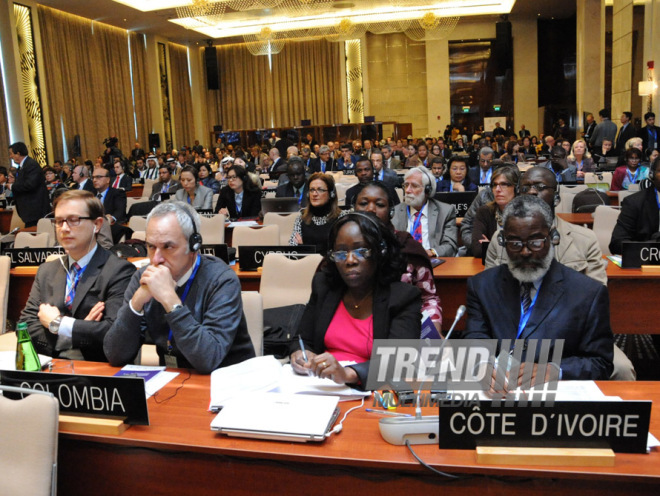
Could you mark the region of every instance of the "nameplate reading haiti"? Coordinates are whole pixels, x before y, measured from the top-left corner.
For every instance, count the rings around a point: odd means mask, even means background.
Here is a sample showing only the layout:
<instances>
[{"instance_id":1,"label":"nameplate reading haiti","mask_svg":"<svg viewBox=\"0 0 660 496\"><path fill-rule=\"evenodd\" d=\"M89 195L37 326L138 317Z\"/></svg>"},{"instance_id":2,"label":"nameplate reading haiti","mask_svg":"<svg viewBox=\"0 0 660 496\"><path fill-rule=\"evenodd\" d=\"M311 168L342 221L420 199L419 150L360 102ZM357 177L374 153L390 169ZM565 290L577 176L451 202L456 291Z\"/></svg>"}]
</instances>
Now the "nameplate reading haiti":
<instances>
[{"instance_id":1,"label":"nameplate reading haiti","mask_svg":"<svg viewBox=\"0 0 660 496\"><path fill-rule=\"evenodd\" d=\"M245 271L255 270L259 267L263 266L263 261L266 254L273 253L282 254L292 259L297 260L308 254L312 254L316 252L315 246L311 245L285 246L277 245L279 246L240 246L240 269Z\"/></svg>"},{"instance_id":2,"label":"nameplate reading haiti","mask_svg":"<svg viewBox=\"0 0 660 496\"><path fill-rule=\"evenodd\" d=\"M34 266L38 266L45 262L48 256L55 254L65 254L63 247L53 247L51 248L29 248L9 249L3 250L3 254L8 255L11 259L11 267Z\"/></svg>"},{"instance_id":3,"label":"nameplate reading haiti","mask_svg":"<svg viewBox=\"0 0 660 496\"><path fill-rule=\"evenodd\" d=\"M550 406L532 406L528 403L516 402L508 406L489 401L481 401L470 404L466 402L457 402L453 406L450 399L440 403L439 448L444 449L474 449L478 446L574 448L611 448L614 452L629 453L646 453L652 401L576 402L556 401Z\"/></svg>"},{"instance_id":4,"label":"nameplate reading haiti","mask_svg":"<svg viewBox=\"0 0 660 496\"><path fill-rule=\"evenodd\" d=\"M660 265L660 243L654 242L622 242L622 268L641 268L642 265Z\"/></svg>"},{"instance_id":5,"label":"nameplate reading haiti","mask_svg":"<svg viewBox=\"0 0 660 496\"><path fill-rule=\"evenodd\" d=\"M200 250L202 254L214 256L221 259L226 263L229 264L229 259L228 248L227 244L209 244L211 245L203 244Z\"/></svg>"},{"instance_id":6,"label":"nameplate reading haiti","mask_svg":"<svg viewBox=\"0 0 660 496\"><path fill-rule=\"evenodd\" d=\"M50 392L57 398L60 404L60 411L98 417L111 417L124 419L124 423L132 425L149 425L144 379L135 377L117 377L14 371L0 371L0 384ZM22 394L5 392L5 396L16 399L20 398Z\"/></svg>"}]
</instances>

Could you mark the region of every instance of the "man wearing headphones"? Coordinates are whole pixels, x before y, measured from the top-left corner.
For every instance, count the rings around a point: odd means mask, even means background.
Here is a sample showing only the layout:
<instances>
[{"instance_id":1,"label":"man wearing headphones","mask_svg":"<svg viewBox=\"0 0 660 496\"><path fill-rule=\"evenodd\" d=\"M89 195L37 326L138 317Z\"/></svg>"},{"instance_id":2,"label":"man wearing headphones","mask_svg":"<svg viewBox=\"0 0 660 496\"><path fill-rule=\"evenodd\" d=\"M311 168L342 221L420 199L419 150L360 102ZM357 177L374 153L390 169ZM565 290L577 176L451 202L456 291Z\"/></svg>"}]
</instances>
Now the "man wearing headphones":
<instances>
[{"instance_id":1,"label":"man wearing headphones","mask_svg":"<svg viewBox=\"0 0 660 496\"><path fill-rule=\"evenodd\" d=\"M404 202L396 206L392 222L396 230L409 232L426 250L430 257L450 257L455 256L458 248L457 237L456 214L453 206L435 200L436 185L435 178L427 168L421 165L411 169L405 174L403 187L404 193Z\"/></svg>"},{"instance_id":2,"label":"man wearing headphones","mask_svg":"<svg viewBox=\"0 0 660 496\"><path fill-rule=\"evenodd\" d=\"M558 185L555 175L551 170L544 167L534 167L529 169L522 175L519 190L520 194L537 196L546 202L551 209L554 219L551 227L555 228L559 238L559 242L554 251L556 260L561 263L596 280L604 285L607 285L606 265L596 237L592 230L572 224L554 216L554 209L560 199ZM486 259L486 268L507 263L507 251L497 243L490 243Z\"/></svg>"},{"instance_id":3,"label":"man wearing headphones","mask_svg":"<svg viewBox=\"0 0 660 496\"><path fill-rule=\"evenodd\" d=\"M82 190L69 190L54 199L54 220L57 239L66 252L67 256L42 264L39 268L26 305L19 320L27 323L34 344L38 352L48 356L96 361L107 361L103 351L103 339L113 323L122 304L124 291L136 269L132 264L117 257L97 244L97 235L103 223L103 208L100 202L92 193Z\"/></svg>"},{"instance_id":4,"label":"man wearing headphones","mask_svg":"<svg viewBox=\"0 0 660 496\"><path fill-rule=\"evenodd\" d=\"M116 175L112 183L112 187L118 189L122 189L125 191L132 191L132 177L126 173L126 168L123 162L120 160L113 163L114 171Z\"/></svg>"},{"instance_id":5,"label":"man wearing headphones","mask_svg":"<svg viewBox=\"0 0 660 496\"><path fill-rule=\"evenodd\" d=\"M220 367L234 364L255 356L242 307L240 283L235 273L222 261L214 257L204 256L198 253L203 241L199 231L200 221L199 214L190 206L182 202L168 202L160 204L151 211L147 219L146 241L150 264L136 273L131 280L124 296L124 303L104 342L104 350L111 364L117 366L133 362L148 332L155 343L161 364L174 368L193 368L207 374Z\"/></svg>"},{"instance_id":6,"label":"man wearing headphones","mask_svg":"<svg viewBox=\"0 0 660 496\"><path fill-rule=\"evenodd\" d=\"M622 245L624 241L660 241L660 179L659 162L657 158L650 167L649 178L653 186L642 190L623 199L621 211L614 229L609 247L612 254L622 254Z\"/></svg>"},{"instance_id":7,"label":"man wearing headphones","mask_svg":"<svg viewBox=\"0 0 660 496\"><path fill-rule=\"evenodd\" d=\"M553 251L559 242L551 209L545 201L529 194L512 199L503 212L503 227L498 236L498 244L506 249L507 262L468 279L467 307L468 317L464 339L564 339L559 378L567 380L608 380L613 369L613 337L609 320L609 295L606 287L556 261ZM545 378L536 376L537 365L533 365L532 384L545 382ZM511 380L509 388L513 389L519 385L519 381Z\"/></svg>"}]
</instances>

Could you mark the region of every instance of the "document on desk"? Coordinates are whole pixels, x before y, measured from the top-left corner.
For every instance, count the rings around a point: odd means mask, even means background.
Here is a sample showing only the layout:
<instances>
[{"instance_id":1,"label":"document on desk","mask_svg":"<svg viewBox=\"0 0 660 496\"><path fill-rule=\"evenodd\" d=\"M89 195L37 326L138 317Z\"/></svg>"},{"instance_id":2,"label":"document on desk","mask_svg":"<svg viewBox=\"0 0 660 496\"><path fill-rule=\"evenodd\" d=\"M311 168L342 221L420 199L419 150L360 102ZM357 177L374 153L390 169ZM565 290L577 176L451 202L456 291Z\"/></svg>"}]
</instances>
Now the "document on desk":
<instances>
[{"instance_id":1,"label":"document on desk","mask_svg":"<svg viewBox=\"0 0 660 496\"><path fill-rule=\"evenodd\" d=\"M271 355L256 357L231 366L218 369L211 373L211 395L209 411L219 411L227 401L243 393L277 391L285 393L293 393L340 396L341 400L358 399L372 393L359 391L346 386L337 384L328 379L322 379L295 374L290 365L283 365Z\"/></svg>"},{"instance_id":2,"label":"document on desk","mask_svg":"<svg viewBox=\"0 0 660 496\"><path fill-rule=\"evenodd\" d=\"M0 370L6 370L11 371L16 370L16 351L0 351ZM49 363L52 359L51 357L44 355L40 354L38 355L42 368Z\"/></svg>"},{"instance_id":3,"label":"document on desk","mask_svg":"<svg viewBox=\"0 0 660 496\"><path fill-rule=\"evenodd\" d=\"M260 226L258 222L254 220L249 220L247 221L234 221L229 224L228 227L233 228L242 226L249 227L255 227Z\"/></svg>"},{"instance_id":4,"label":"document on desk","mask_svg":"<svg viewBox=\"0 0 660 496\"><path fill-rule=\"evenodd\" d=\"M145 382L145 389L146 397L149 398L157 392L178 375L177 372L166 371L164 366L152 366L130 365L126 365L114 375L118 377L142 377Z\"/></svg>"}]
</instances>

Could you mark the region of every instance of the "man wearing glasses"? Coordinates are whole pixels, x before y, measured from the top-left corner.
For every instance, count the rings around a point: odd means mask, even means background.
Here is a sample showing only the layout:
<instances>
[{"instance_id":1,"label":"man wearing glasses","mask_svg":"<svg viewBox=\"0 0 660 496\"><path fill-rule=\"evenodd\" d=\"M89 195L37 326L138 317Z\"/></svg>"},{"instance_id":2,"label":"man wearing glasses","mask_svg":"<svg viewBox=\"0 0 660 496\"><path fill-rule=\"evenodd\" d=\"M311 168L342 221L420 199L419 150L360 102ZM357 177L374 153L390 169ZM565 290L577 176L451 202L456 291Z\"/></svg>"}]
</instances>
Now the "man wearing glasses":
<instances>
[{"instance_id":1,"label":"man wearing glasses","mask_svg":"<svg viewBox=\"0 0 660 496\"><path fill-rule=\"evenodd\" d=\"M482 147L479 152L479 167L471 167L468 172L469 178L474 184L483 185L490 185L493 168L493 162L494 152L492 148L488 147Z\"/></svg>"},{"instance_id":2,"label":"man wearing glasses","mask_svg":"<svg viewBox=\"0 0 660 496\"><path fill-rule=\"evenodd\" d=\"M557 261L605 285L607 284L606 265L596 237L592 230L570 223L554 216L554 208L560 202L559 188L554 173L549 169L542 167L534 167L527 170L520 180L520 194L536 196L543 200L550 207L553 218L551 227L555 228L559 236L559 243L555 248L554 253ZM486 261L486 268L507 263L507 252L499 243L492 242L489 246Z\"/></svg>"},{"instance_id":3,"label":"man wearing glasses","mask_svg":"<svg viewBox=\"0 0 660 496\"><path fill-rule=\"evenodd\" d=\"M39 268L26 305L21 315L21 321L26 323L36 349L40 353L54 357L100 361L107 361L103 349L103 339L115 319L123 301L123 294L135 270L132 264L117 257L97 244L96 237L103 223L103 208L99 200L91 193L83 190L71 190L59 195L54 202L54 223L58 242L66 250L66 255L56 260L42 264Z\"/></svg>"},{"instance_id":4,"label":"man wearing glasses","mask_svg":"<svg viewBox=\"0 0 660 496\"><path fill-rule=\"evenodd\" d=\"M602 380L610 378L613 368L613 339L609 318L609 294L605 286L555 261L554 251L560 240L553 226L553 213L546 201L532 195L523 195L512 200L503 211L503 228L498 237L498 244L507 250L507 262L468 279L467 297L468 317L464 339L564 339L559 379L570 380ZM544 383L544 378L536 378L536 365L533 366L532 383ZM510 379L509 387L514 388L520 383Z\"/></svg>"}]
</instances>

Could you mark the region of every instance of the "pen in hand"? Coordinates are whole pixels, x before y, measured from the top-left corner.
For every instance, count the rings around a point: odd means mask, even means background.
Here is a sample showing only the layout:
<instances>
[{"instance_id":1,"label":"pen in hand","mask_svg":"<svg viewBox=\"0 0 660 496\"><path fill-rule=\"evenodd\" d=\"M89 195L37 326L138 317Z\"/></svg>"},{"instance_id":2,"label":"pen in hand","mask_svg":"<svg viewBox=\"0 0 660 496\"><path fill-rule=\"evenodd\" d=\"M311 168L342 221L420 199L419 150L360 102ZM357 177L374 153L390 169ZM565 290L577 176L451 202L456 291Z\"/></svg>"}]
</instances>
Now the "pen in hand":
<instances>
[{"instance_id":1,"label":"pen in hand","mask_svg":"<svg viewBox=\"0 0 660 496\"><path fill-rule=\"evenodd\" d=\"M306 352L303 340L301 336L299 334L299 343L303 358L306 363L308 362L308 358Z\"/></svg>"}]
</instances>

